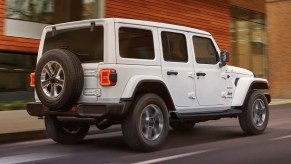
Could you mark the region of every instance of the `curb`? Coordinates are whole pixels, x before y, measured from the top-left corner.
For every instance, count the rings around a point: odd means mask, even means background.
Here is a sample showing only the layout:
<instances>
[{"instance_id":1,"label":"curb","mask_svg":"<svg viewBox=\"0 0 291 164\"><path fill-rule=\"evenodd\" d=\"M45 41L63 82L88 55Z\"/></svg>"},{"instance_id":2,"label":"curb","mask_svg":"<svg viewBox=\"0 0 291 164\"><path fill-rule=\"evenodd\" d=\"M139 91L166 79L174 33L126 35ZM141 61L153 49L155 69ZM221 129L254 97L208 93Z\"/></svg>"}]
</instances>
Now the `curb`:
<instances>
[{"instance_id":1,"label":"curb","mask_svg":"<svg viewBox=\"0 0 291 164\"><path fill-rule=\"evenodd\" d=\"M42 139L47 139L49 138L45 130L37 130L35 131L17 132L12 133L8 133L0 134L0 144L4 144L16 142L28 141ZM99 130L95 127L93 127L91 126L89 131L88 134L89 135L99 134L104 133L109 133L113 132L120 131L120 126L115 125L105 130Z\"/></svg>"},{"instance_id":2,"label":"curb","mask_svg":"<svg viewBox=\"0 0 291 164\"><path fill-rule=\"evenodd\" d=\"M285 103L270 103L269 106L286 106L290 105L291 107L291 102L287 102Z\"/></svg>"},{"instance_id":3,"label":"curb","mask_svg":"<svg viewBox=\"0 0 291 164\"><path fill-rule=\"evenodd\" d=\"M36 130L38 131L34 131L20 132L8 133L0 134L0 144L16 142L26 141L31 140L42 139L47 138L47 135L45 130Z\"/></svg>"}]
</instances>

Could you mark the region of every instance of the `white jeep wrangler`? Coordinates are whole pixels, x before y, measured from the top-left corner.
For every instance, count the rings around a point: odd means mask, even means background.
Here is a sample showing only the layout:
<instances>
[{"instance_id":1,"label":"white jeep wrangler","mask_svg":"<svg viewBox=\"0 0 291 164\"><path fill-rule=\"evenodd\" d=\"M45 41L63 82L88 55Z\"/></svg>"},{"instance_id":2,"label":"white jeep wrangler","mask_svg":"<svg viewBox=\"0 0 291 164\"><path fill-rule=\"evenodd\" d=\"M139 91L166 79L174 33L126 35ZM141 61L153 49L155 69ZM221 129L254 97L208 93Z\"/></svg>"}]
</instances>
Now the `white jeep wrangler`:
<instances>
[{"instance_id":1,"label":"white jeep wrangler","mask_svg":"<svg viewBox=\"0 0 291 164\"><path fill-rule=\"evenodd\" d=\"M191 130L197 122L224 118L238 117L242 130L246 133L252 135L263 133L267 126L269 115L268 108L271 98L269 94L264 92L269 88L267 80L258 78L250 71L244 69L226 65L228 61L228 52L221 52L210 33L192 28L161 23L135 20L108 18L73 22L47 26L43 31L38 54L36 72L31 75L31 84L35 84L36 102L29 103L27 110L30 115L44 118L47 132L52 139L59 143L68 144L80 142L87 133L90 125L94 124L100 129L105 129L114 124L122 124L122 130L126 143L134 149L144 151L153 151L161 147L167 136L170 125L176 131Z\"/></svg>"}]
</instances>

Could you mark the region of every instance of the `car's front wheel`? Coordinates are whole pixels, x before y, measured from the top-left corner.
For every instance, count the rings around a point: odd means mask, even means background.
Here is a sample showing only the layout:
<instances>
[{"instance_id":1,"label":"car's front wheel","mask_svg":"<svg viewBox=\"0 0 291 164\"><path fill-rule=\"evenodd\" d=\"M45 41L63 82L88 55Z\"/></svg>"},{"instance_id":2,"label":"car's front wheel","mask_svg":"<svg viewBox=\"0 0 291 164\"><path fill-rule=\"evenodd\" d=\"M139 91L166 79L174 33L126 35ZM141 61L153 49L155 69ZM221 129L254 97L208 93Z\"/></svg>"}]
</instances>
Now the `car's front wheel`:
<instances>
[{"instance_id":1,"label":"car's front wheel","mask_svg":"<svg viewBox=\"0 0 291 164\"><path fill-rule=\"evenodd\" d=\"M250 135L254 135L263 133L267 126L269 117L269 111L268 104L267 100L265 96L261 91L255 90L249 94L250 96L247 101L242 110L243 110L241 115L239 115L239 122L242 129L246 134Z\"/></svg>"},{"instance_id":2,"label":"car's front wheel","mask_svg":"<svg viewBox=\"0 0 291 164\"><path fill-rule=\"evenodd\" d=\"M45 124L46 130L50 138L54 140L56 142L63 144L73 144L81 142L83 139L87 134L90 127L90 125L88 124L83 124L71 122L64 122L60 121L54 116L47 115L46 117L45 115Z\"/></svg>"},{"instance_id":3,"label":"car's front wheel","mask_svg":"<svg viewBox=\"0 0 291 164\"><path fill-rule=\"evenodd\" d=\"M148 93L140 96L136 98L129 114L125 119L122 124L122 130L125 140L128 145L134 149L142 151L147 152L153 151L159 149L165 141L168 133L169 125L169 117L167 107L162 98L155 94Z\"/></svg>"}]
</instances>

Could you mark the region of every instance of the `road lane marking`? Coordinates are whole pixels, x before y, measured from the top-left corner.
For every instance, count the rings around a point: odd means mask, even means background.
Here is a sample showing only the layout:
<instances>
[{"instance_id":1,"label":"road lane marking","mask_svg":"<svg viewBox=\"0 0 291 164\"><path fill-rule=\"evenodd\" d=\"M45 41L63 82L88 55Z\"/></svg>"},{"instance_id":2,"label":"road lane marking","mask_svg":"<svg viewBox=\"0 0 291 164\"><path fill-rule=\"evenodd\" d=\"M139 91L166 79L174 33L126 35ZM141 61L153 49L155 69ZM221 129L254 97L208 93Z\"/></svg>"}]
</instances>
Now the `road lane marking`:
<instances>
[{"instance_id":1,"label":"road lane marking","mask_svg":"<svg viewBox=\"0 0 291 164\"><path fill-rule=\"evenodd\" d=\"M290 138L291 138L291 135L287 135L285 136L279 137L271 139L269 140L274 141L285 139Z\"/></svg>"},{"instance_id":2,"label":"road lane marking","mask_svg":"<svg viewBox=\"0 0 291 164\"><path fill-rule=\"evenodd\" d=\"M185 157L196 155L208 152L213 151L213 149L208 149L206 150L196 151L194 152L181 154L169 156L167 157L158 158L150 160L143 161L135 163L132 164L150 164L160 162L171 160Z\"/></svg>"},{"instance_id":3,"label":"road lane marking","mask_svg":"<svg viewBox=\"0 0 291 164\"><path fill-rule=\"evenodd\" d=\"M31 162L35 161L48 159L60 157L65 156L65 154L60 154L44 153L33 153L29 154L26 154L18 155L3 157L0 158L0 163L11 164L18 163Z\"/></svg>"}]
</instances>

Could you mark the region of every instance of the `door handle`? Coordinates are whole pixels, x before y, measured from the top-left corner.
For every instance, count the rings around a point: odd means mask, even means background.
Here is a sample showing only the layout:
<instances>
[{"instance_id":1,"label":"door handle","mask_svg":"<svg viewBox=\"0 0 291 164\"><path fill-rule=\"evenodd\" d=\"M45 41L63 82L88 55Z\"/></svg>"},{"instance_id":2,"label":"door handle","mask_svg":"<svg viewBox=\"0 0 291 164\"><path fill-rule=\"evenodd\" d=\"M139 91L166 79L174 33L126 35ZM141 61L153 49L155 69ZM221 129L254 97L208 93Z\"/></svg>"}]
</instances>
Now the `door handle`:
<instances>
[{"instance_id":1,"label":"door handle","mask_svg":"<svg viewBox=\"0 0 291 164\"><path fill-rule=\"evenodd\" d=\"M171 70L172 71L167 71L167 75L178 75L178 72Z\"/></svg>"},{"instance_id":2,"label":"door handle","mask_svg":"<svg viewBox=\"0 0 291 164\"><path fill-rule=\"evenodd\" d=\"M196 73L197 76L206 76L206 73L200 72Z\"/></svg>"}]
</instances>

